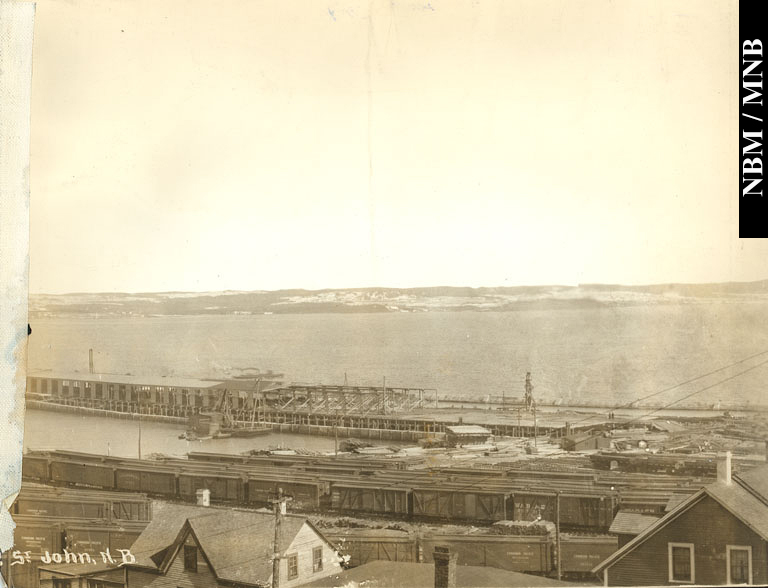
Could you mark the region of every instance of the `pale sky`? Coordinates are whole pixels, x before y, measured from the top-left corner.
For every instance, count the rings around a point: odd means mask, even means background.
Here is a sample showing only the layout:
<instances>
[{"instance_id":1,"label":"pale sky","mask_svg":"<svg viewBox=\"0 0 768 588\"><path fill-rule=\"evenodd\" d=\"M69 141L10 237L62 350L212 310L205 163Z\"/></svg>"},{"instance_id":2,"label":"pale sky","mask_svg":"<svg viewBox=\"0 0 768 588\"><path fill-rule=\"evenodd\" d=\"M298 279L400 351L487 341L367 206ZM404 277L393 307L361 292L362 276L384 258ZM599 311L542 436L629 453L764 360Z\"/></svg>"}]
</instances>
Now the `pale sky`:
<instances>
[{"instance_id":1,"label":"pale sky","mask_svg":"<svg viewBox=\"0 0 768 588\"><path fill-rule=\"evenodd\" d=\"M737 1L519 1L340 1L40 0L36 12L32 115L31 292L204 290L454 285L494 286L534 284L699 282L768 279L768 240L738 240L737 102L739 77Z\"/></svg>"}]
</instances>

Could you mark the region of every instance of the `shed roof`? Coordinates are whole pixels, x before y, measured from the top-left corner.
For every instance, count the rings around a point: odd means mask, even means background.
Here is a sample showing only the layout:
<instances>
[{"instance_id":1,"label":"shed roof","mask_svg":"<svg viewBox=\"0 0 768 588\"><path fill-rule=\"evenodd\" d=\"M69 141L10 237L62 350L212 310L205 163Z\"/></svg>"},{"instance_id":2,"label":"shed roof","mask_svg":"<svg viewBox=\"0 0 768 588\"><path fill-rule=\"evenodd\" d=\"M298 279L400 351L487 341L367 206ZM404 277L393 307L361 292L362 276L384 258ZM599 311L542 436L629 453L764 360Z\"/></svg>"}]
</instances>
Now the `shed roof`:
<instances>
[{"instance_id":1,"label":"shed roof","mask_svg":"<svg viewBox=\"0 0 768 588\"><path fill-rule=\"evenodd\" d=\"M368 588L400 588L404 586L411 588L434 588L434 564L426 563L397 562L378 560L301 585L305 588L331 588L336 587L355 588L364 586ZM489 567L459 565L456 569L456 586L478 588L560 586L569 586L574 584L543 577Z\"/></svg>"},{"instance_id":2,"label":"shed roof","mask_svg":"<svg viewBox=\"0 0 768 588\"><path fill-rule=\"evenodd\" d=\"M620 511L616 515L610 527L609 532L616 534L628 534L637 535L643 531L652 524L657 521L659 517L650 515Z\"/></svg>"},{"instance_id":3,"label":"shed roof","mask_svg":"<svg viewBox=\"0 0 768 588\"><path fill-rule=\"evenodd\" d=\"M460 435L484 435L491 436L491 431L482 426L476 425L459 425L457 426L447 426L446 429L449 433Z\"/></svg>"},{"instance_id":4,"label":"shed roof","mask_svg":"<svg viewBox=\"0 0 768 588\"><path fill-rule=\"evenodd\" d=\"M223 380L213 380L172 376L153 376L103 373L71 372L38 371L36 372L28 372L28 376L34 378L42 378L113 384L153 386L188 388L207 388L224 386Z\"/></svg>"}]
</instances>

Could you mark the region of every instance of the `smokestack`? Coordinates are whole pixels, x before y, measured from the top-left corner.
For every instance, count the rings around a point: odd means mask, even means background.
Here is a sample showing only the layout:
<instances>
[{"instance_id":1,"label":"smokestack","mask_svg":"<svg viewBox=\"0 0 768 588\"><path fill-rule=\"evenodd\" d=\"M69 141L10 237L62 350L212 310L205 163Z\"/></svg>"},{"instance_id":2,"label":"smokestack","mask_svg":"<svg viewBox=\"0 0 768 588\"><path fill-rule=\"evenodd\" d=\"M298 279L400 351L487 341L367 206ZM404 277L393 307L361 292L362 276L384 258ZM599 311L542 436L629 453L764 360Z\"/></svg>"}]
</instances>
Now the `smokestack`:
<instances>
[{"instance_id":1,"label":"smokestack","mask_svg":"<svg viewBox=\"0 0 768 588\"><path fill-rule=\"evenodd\" d=\"M456 588L456 577L457 553L451 553L449 547L436 546L434 550L433 555L435 569L434 588Z\"/></svg>"},{"instance_id":2,"label":"smokestack","mask_svg":"<svg viewBox=\"0 0 768 588\"><path fill-rule=\"evenodd\" d=\"M203 506L207 507L210 506L210 489L199 489L196 491L197 505L199 506Z\"/></svg>"},{"instance_id":3,"label":"smokestack","mask_svg":"<svg viewBox=\"0 0 768 588\"><path fill-rule=\"evenodd\" d=\"M731 451L718 454L717 465L717 481L727 484L731 484Z\"/></svg>"},{"instance_id":4,"label":"smokestack","mask_svg":"<svg viewBox=\"0 0 768 588\"><path fill-rule=\"evenodd\" d=\"M89 349L89 373L93 374L94 372L93 352L93 348Z\"/></svg>"}]
</instances>

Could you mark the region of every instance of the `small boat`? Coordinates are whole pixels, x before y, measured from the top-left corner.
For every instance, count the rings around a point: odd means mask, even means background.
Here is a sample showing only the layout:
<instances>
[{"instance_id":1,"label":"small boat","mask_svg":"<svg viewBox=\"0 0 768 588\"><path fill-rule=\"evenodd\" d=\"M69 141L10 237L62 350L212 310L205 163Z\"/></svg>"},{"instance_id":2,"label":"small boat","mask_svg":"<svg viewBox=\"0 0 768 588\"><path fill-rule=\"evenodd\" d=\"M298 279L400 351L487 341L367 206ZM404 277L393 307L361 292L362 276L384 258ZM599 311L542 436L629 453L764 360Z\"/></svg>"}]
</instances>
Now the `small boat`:
<instances>
[{"instance_id":1,"label":"small boat","mask_svg":"<svg viewBox=\"0 0 768 588\"><path fill-rule=\"evenodd\" d=\"M192 432L186 432L178 436L179 439L190 441L201 441L208 440L214 438L211 435L200 437L196 435Z\"/></svg>"}]
</instances>

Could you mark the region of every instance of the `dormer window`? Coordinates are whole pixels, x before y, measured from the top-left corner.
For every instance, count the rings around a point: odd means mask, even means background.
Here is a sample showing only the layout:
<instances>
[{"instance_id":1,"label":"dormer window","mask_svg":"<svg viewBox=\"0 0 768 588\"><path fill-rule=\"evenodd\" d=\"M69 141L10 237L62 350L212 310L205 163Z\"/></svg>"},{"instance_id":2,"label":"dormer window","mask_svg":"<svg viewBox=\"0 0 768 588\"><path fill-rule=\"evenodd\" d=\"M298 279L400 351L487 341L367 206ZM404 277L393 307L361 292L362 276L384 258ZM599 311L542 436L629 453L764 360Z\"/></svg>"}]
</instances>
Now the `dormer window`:
<instances>
[{"instance_id":1,"label":"dormer window","mask_svg":"<svg viewBox=\"0 0 768 588\"><path fill-rule=\"evenodd\" d=\"M185 571L197 572L197 566L198 560L197 547L193 545L184 545L184 567Z\"/></svg>"}]
</instances>

